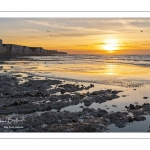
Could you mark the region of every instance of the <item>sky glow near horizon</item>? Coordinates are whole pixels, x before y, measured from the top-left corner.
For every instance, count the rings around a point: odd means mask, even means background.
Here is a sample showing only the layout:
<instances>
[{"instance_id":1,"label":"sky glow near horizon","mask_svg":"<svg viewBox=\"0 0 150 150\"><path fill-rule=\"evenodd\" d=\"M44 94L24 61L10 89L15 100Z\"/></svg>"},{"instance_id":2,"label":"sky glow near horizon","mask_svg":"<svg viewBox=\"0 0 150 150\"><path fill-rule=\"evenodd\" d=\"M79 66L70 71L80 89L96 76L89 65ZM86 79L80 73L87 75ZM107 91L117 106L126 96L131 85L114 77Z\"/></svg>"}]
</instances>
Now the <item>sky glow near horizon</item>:
<instances>
[{"instance_id":1,"label":"sky glow near horizon","mask_svg":"<svg viewBox=\"0 0 150 150\"><path fill-rule=\"evenodd\" d=\"M54 49L61 51L67 52L69 54L150 54L150 19L146 18L136 19L131 18L127 19L123 18L106 18L108 19L102 18L4 18L0 18L0 39L2 39L4 44L5 43L23 45L29 46L42 47L49 50Z\"/></svg>"}]
</instances>

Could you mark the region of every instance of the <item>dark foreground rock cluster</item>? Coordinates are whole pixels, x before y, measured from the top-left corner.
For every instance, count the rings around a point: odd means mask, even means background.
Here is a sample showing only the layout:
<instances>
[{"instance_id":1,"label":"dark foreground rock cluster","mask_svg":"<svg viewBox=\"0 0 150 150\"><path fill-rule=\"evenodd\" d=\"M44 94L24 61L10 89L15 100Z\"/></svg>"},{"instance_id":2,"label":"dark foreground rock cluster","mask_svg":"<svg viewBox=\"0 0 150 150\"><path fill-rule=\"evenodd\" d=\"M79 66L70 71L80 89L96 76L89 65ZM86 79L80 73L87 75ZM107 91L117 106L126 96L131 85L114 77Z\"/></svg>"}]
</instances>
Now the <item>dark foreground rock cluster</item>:
<instances>
[{"instance_id":1,"label":"dark foreground rock cluster","mask_svg":"<svg viewBox=\"0 0 150 150\"><path fill-rule=\"evenodd\" d=\"M79 85L71 84L62 84L62 81L58 80L51 80L47 79L43 80L34 80L30 79L26 82L19 84L18 78L16 78L21 76L1 76L0 79L0 114L10 114L14 113L25 114L32 113L38 111L45 111L55 109L59 111L61 108L72 105L76 105L80 103L84 103L85 106L89 106L94 102L100 103L117 98L118 98L117 93L121 91L103 90L97 91L90 93L89 92L85 93L78 93L77 91L85 90L86 89L87 90L92 87L91 85L87 86L87 87ZM64 92L61 91L63 90Z\"/></svg>"},{"instance_id":2,"label":"dark foreground rock cluster","mask_svg":"<svg viewBox=\"0 0 150 150\"><path fill-rule=\"evenodd\" d=\"M87 108L93 103L102 103L119 97L118 95L119 91L109 89L90 92L88 90L94 87L94 85L90 84L86 86L78 84L69 84L59 80L50 79L46 79L36 80L32 78L34 76L23 77L20 75L1 75L0 78L0 132L105 132L109 130L109 125L114 124L118 127L125 127L129 123L133 121L141 121L145 119L143 115L146 113L150 113L150 108L149 104L145 104L141 106L132 106L127 107L127 111L123 112L109 112L109 113L105 110L99 109ZM77 112L62 111L61 109L67 106L75 105L83 103L81 111ZM129 112L133 112L133 117L129 116ZM78 92L83 90L87 90L86 93ZM24 81L22 83L19 81Z\"/></svg>"},{"instance_id":3,"label":"dark foreground rock cluster","mask_svg":"<svg viewBox=\"0 0 150 150\"><path fill-rule=\"evenodd\" d=\"M150 104L149 103L145 103L141 105L138 105L130 104L128 108L127 105L125 108L129 111L136 115L146 115L150 114Z\"/></svg>"}]
</instances>

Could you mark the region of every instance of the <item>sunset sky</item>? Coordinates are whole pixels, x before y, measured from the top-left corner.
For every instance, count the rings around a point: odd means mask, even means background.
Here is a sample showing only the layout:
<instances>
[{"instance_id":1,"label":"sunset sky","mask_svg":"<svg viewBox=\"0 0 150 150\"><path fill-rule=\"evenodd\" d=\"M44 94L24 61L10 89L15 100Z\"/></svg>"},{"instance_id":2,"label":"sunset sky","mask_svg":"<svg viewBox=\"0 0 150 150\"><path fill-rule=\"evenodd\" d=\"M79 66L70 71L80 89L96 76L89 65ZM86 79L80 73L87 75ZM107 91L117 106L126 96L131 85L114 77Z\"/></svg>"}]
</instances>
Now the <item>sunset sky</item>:
<instances>
[{"instance_id":1,"label":"sunset sky","mask_svg":"<svg viewBox=\"0 0 150 150\"><path fill-rule=\"evenodd\" d=\"M131 19L115 18L106 18L108 19L102 18L22 18L9 18L3 19L5 18L0 18L0 37L3 41L3 43L23 45L30 46L42 47L50 50L55 49L59 51L63 51L69 54L150 54L150 19L146 18L138 19L129 18Z\"/></svg>"}]
</instances>

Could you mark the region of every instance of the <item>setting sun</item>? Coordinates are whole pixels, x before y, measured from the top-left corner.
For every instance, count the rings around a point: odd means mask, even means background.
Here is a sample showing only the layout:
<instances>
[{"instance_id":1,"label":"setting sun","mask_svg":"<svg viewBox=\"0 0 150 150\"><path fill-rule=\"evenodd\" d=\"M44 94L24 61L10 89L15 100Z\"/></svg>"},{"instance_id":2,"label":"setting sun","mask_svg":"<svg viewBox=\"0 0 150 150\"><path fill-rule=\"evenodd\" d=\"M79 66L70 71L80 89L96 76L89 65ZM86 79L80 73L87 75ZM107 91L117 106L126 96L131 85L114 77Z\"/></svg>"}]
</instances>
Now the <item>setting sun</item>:
<instances>
[{"instance_id":1,"label":"setting sun","mask_svg":"<svg viewBox=\"0 0 150 150\"><path fill-rule=\"evenodd\" d=\"M106 41L105 39L105 44L103 46L104 49L110 52L114 52L113 51L118 49L118 41L115 39L107 39Z\"/></svg>"}]
</instances>

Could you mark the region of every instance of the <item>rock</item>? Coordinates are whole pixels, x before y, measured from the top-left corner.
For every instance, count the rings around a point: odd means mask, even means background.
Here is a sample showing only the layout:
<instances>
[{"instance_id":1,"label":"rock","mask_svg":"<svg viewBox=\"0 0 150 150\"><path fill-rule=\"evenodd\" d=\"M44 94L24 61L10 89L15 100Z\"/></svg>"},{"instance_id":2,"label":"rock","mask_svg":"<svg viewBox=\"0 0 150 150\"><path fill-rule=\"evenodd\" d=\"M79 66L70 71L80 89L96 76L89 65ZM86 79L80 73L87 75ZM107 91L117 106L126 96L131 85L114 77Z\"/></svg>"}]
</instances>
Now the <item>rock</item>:
<instances>
[{"instance_id":1,"label":"rock","mask_svg":"<svg viewBox=\"0 0 150 150\"><path fill-rule=\"evenodd\" d=\"M105 110L104 110L98 109L100 110L94 111L91 113L90 114L95 117L101 117L107 115L109 113Z\"/></svg>"},{"instance_id":2,"label":"rock","mask_svg":"<svg viewBox=\"0 0 150 150\"><path fill-rule=\"evenodd\" d=\"M79 128L82 128L80 129L81 131L79 132L96 132L96 127L95 129L94 125L89 124L85 124Z\"/></svg>"},{"instance_id":3,"label":"rock","mask_svg":"<svg viewBox=\"0 0 150 150\"><path fill-rule=\"evenodd\" d=\"M4 69L3 68L3 66L0 66L0 70Z\"/></svg>"},{"instance_id":4,"label":"rock","mask_svg":"<svg viewBox=\"0 0 150 150\"><path fill-rule=\"evenodd\" d=\"M89 106L93 103L89 100L85 100L84 103L85 106Z\"/></svg>"},{"instance_id":5,"label":"rock","mask_svg":"<svg viewBox=\"0 0 150 150\"><path fill-rule=\"evenodd\" d=\"M111 92L113 90L111 89L107 89L108 92Z\"/></svg>"},{"instance_id":6,"label":"rock","mask_svg":"<svg viewBox=\"0 0 150 150\"><path fill-rule=\"evenodd\" d=\"M77 118L73 118L72 121L73 122L78 122L78 119Z\"/></svg>"},{"instance_id":7,"label":"rock","mask_svg":"<svg viewBox=\"0 0 150 150\"><path fill-rule=\"evenodd\" d=\"M143 106L148 105L150 105L149 103L144 103Z\"/></svg>"},{"instance_id":8,"label":"rock","mask_svg":"<svg viewBox=\"0 0 150 150\"><path fill-rule=\"evenodd\" d=\"M105 116L107 120L108 118L110 122L110 123L114 123L117 127L121 128L125 126L129 121L128 116L127 118L128 113L126 112L114 112L116 113L111 112L113 113L109 113Z\"/></svg>"},{"instance_id":9,"label":"rock","mask_svg":"<svg viewBox=\"0 0 150 150\"><path fill-rule=\"evenodd\" d=\"M114 107L118 107L116 105L112 105Z\"/></svg>"},{"instance_id":10,"label":"rock","mask_svg":"<svg viewBox=\"0 0 150 150\"><path fill-rule=\"evenodd\" d=\"M90 97L86 97L82 100L84 101L84 105L86 106L90 106L92 103L92 98Z\"/></svg>"},{"instance_id":11,"label":"rock","mask_svg":"<svg viewBox=\"0 0 150 150\"><path fill-rule=\"evenodd\" d=\"M23 126L31 129L31 127L35 127L34 128L38 126L41 126L43 123L40 117L36 116L37 117L33 116L28 116L24 119L26 120L22 123L25 124Z\"/></svg>"},{"instance_id":12,"label":"rock","mask_svg":"<svg viewBox=\"0 0 150 150\"><path fill-rule=\"evenodd\" d=\"M17 77L22 77L22 75L18 75L20 74L16 75L13 76Z\"/></svg>"},{"instance_id":13,"label":"rock","mask_svg":"<svg viewBox=\"0 0 150 150\"><path fill-rule=\"evenodd\" d=\"M82 108L84 109L81 111L85 112L83 111L89 112L93 112L95 110L92 108Z\"/></svg>"},{"instance_id":14,"label":"rock","mask_svg":"<svg viewBox=\"0 0 150 150\"><path fill-rule=\"evenodd\" d=\"M42 124L42 126L40 127L44 128L48 126L47 124Z\"/></svg>"},{"instance_id":15,"label":"rock","mask_svg":"<svg viewBox=\"0 0 150 150\"><path fill-rule=\"evenodd\" d=\"M85 106L80 106L80 108L83 108Z\"/></svg>"},{"instance_id":16,"label":"rock","mask_svg":"<svg viewBox=\"0 0 150 150\"><path fill-rule=\"evenodd\" d=\"M57 121L59 120L57 115L53 113L52 114L47 112L42 114L41 115L42 121L46 123L44 124L49 124L47 125L51 124L59 122Z\"/></svg>"},{"instance_id":17,"label":"rock","mask_svg":"<svg viewBox=\"0 0 150 150\"><path fill-rule=\"evenodd\" d=\"M131 110L135 109L134 105L132 104L130 104L129 107Z\"/></svg>"},{"instance_id":18,"label":"rock","mask_svg":"<svg viewBox=\"0 0 150 150\"><path fill-rule=\"evenodd\" d=\"M65 89L61 89L60 91L62 95L63 94L66 92Z\"/></svg>"},{"instance_id":19,"label":"rock","mask_svg":"<svg viewBox=\"0 0 150 150\"><path fill-rule=\"evenodd\" d=\"M137 110L135 109L130 111L132 112L132 113L137 116L142 115L144 115L144 112L142 110L138 110L137 108Z\"/></svg>"},{"instance_id":20,"label":"rock","mask_svg":"<svg viewBox=\"0 0 150 150\"><path fill-rule=\"evenodd\" d=\"M109 129L106 125L102 124L99 124L95 126L97 132L103 132L109 130Z\"/></svg>"},{"instance_id":21,"label":"rock","mask_svg":"<svg viewBox=\"0 0 150 150\"><path fill-rule=\"evenodd\" d=\"M92 84L90 84L90 87L94 87L94 85Z\"/></svg>"},{"instance_id":22,"label":"rock","mask_svg":"<svg viewBox=\"0 0 150 150\"><path fill-rule=\"evenodd\" d=\"M16 101L12 104L8 106L16 106L24 104L28 104L28 101Z\"/></svg>"},{"instance_id":23,"label":"rock","mask_svg":"<svg viewBox=\"0 0 150 150\"><path fill-rule=\"evenodd\" d=\"M149 97L143 97L143 99L147 99Z\"/></svg>"},{"instance_id":24,"label":"rock","mask_svg":"<svg viewBox=\"0 0 150 150\"><path fill-rule=\"evenodd\" d=\"M126 95L122 95L122 97L126 97Z\"/></svg>"},{"instance_id":25,"label":"rock","mask_svg":"<svg viewBox=\"0 0 150 150\"><path fill-rule=\"evenodd\" d=\"M59 125L61 122L61 120L58 120Z\"/></svg>"},{"instance_id":26,"label":"rock","mask_svg":"<svg viewBox=\"0 0 150 150\"><path fill-rule=\"evenodd\" d=\"M39 84L37 88L39 92L40 89L40 85Z\"/></svg>"},{"instance_id":27,"label":"rock","mask_svg":"<svg viewBox=\"0 0 150 150\"><path fill-rule=\"evenodd\" d=\"M134 118L132 118L136 121L142 121L146 120L146 117L142 116L134 116Z\"/></svg>"},{"instance_id":28,"label":"rock","mask_svg":"<svg viewBox=\"0 0 150 150\"><path fill-rule=\"evenodd\" d=\"M115 89L114 91L111 91L111 93L116 93L114 94L118 93Z\"/></svg>"},{"instance_id":29,"label":"rock","mask_svg":"<svg viewBox=\"0 0 150 150\"><path fill-rule=\"evenodd\" d=\"M37 111L37 105L30 103L29 105L27 102L27 104L16 106L16 108L19 114L25 114L32 113Z\"/></svg>"},{"instance_id":30,"label":"rock","mask_svg":"<svg viewBox=\"0 0 150 150\"><path fill-rule=\"evenodd\" d=\"M128 120L130 121L128 122L133 122L134 119L133 118L129 116Z\"/></svg>"},{"instance_id":31,"label":"rock","mask_svg":"<svg viewBox=\"0 0 150 150\"><path fill-rule=\"evenodd\" d=\"M81 97L85 97L87 95L85 93L81 93L80 95Z\"/></svg>"},{"instance_id":32,"label":"rock","mask_svg":"<svg viewBox=\"0 0 150 150\"><path fill-rule=\"evenodd\" d=\"M99 91L95 91L91 93L93 94L91 95L98 95L99 93Z\"/></svg>"},{"instance_id":33,"label":"rock","mask_svg":"<svg viewBox=\"0 0 150 150\"><path fill-rule=\"evenodd\" d=\"M72 120L70 119L62 119L61 122L62 124L66 124L72 122Z\"/></svg>"}]
</instances>

